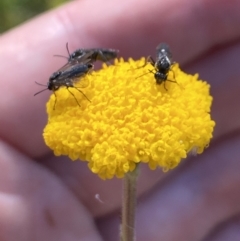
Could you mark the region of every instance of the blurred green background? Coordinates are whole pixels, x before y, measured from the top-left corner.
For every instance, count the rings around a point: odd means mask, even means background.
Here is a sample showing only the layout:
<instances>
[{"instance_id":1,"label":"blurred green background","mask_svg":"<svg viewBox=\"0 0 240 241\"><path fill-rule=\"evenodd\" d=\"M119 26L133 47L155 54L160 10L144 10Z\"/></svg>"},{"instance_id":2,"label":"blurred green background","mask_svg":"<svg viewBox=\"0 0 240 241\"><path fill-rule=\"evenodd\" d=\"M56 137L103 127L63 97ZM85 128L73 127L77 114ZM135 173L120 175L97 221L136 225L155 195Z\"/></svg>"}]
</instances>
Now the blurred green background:
<instances>
[{"instance_id":1,"label":"blurred green background","mask_svg":"<svg viewBox=\"0 0 240 241\"><path fill-rule=\"evenodd\" d=\"M67 0L0 0L0 33L1 33L13 27L34 16L49 9L53 8L60 5L65 2L67 2Z\"/></svg>"}]
</instances>

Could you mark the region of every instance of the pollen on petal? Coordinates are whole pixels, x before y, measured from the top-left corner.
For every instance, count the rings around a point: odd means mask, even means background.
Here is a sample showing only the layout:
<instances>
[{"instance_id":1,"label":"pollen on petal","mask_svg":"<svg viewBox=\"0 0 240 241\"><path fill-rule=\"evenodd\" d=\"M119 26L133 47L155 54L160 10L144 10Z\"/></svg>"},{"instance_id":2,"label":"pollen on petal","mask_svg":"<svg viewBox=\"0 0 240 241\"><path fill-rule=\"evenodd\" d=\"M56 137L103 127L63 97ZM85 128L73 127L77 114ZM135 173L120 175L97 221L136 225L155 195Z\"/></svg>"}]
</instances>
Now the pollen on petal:
<instances>
[{"instance_id":1,"label":"pollen on petal","mask_svg":"<svg viewBox=\"0 0 240 241\"><path fill-rule=\"evenodd\" d=\"M135 61L131 59L126 62L122 59L116 60L114 65L108 66L104 64L103 69L91 73L84 77L88 79L89 85L81 90L88 99L75 88L68 89L64 87L55 92L56 96L52 94L47 104L48 122L44 130L44 138L47 145L53 150L55 155L67 155L70 159L87 161L91 171L103 179L109 179L115 176L121 178L126 173L133 170L139 162L147 164L153 170L160 167L165 171L175 168L192 150L200 154L209 144L215 124L210 115L212 99L209 93L210 87L208 83L199 79L197 74L189 75L181 71L178 64L174 64L168 76L169 80L159 85L154 78L154 68L149 64L145 66L145 58Z\"/></svg>"}]
</instances>

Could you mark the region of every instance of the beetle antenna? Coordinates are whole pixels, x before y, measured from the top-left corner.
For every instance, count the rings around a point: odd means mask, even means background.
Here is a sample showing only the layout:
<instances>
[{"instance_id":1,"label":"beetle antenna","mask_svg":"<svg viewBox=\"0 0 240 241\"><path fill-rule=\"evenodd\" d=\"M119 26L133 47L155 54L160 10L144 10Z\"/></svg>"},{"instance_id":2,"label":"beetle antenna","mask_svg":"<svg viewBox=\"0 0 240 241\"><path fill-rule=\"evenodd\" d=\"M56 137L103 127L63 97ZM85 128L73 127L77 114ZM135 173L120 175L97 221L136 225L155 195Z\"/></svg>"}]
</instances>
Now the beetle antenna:
<instances>
[{"instance_id":1,"label":"beetle antenna","mask_svg":"<svg viewBox=\"0 0 240 241\"><path fill-rule=\"evenodd\" d=\"M70 59L70 54L68 46L68 41L66 44L66 48Z\"/></svg>"},{"instance_id":2,"label":"beetle antenna","mask_svg":"<svg viewBox=\"0 0 240 241\"><path fill-rule=\"evenodd\" d=\"M41 86L43 86L47 87L47 85L42 84L35 81L35 83Z\"/></svg>"},{"instance_id":3,"label":"beetle antenna","mask_svg":"<svg viewBox=\"0 0 240 241\"><path fill-rule=\"evenodd\" d=\"M34 96L35 96L44 91L48 89L47 87L46 89L44 89L34 94Z\"/></svg>"}]
</instances>

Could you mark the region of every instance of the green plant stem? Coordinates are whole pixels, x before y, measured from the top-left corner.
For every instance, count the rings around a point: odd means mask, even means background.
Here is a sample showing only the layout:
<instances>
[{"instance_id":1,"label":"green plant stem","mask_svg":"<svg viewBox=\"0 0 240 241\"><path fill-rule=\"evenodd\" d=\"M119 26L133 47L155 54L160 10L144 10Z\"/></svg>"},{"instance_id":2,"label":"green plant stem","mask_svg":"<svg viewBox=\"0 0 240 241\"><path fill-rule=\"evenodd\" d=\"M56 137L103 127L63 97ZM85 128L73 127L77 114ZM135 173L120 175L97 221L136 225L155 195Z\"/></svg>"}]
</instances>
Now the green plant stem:
<instances>
[{"instance_id":1,"label":"green plant stem","mask_svg":"<svg viewBox=\"0 0 240 241\"><path fill-rule=\"evenodd\" d=\"M123 190L122 209L122 213L121 236L121 241L134 241L135 239L135 218L136 198L136 190L137 178L139 173L138 169L138 165L134 171L127 173L124 178L123 183Z\"/></svg>"}]
</instances>

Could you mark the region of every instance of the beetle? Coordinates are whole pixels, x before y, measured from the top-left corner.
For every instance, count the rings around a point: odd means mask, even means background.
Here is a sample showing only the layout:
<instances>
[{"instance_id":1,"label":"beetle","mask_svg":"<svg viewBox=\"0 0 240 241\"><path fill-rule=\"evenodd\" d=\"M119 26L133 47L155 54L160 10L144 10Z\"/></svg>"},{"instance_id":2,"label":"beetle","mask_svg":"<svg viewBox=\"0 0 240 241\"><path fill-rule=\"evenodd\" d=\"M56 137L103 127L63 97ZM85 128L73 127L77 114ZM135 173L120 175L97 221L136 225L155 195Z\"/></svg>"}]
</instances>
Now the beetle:
<instances>
[{"instance_id":1,"label":"beetle","mask_svg":"<svg viewBox=\"0 0 240 241\"><path fill-rule=\"evenodd\" d=\"M53 91L54 94L56 99L55 98L54 110L55 108L56 103L57 99L56 96L55 91L57 91L60 87L65 86L73 97L74 97L79 106L81 106L80 105L73 93L69 90L70 87L73 88L77 89L80 93L82 93L85 98L90 102L91 102L88 98L79 88L84 88L88 86L88 82L87 78L81 79L80 78L84 76L92 69L93 69L93 64L89 63L85 64L77 63L76 64L62 67L61 69L51 75L47 84L45 85L39 84L41 83L35 82L39 85L43 86L48 87L34 94L34 96L48 89L49 90ZM78 82L78 86L73 85L77 82Z\"/></svg>"},{"instance_id":2,"label":"beetle","mask_svg":"<svg viewBox=\"0 0 240 241\"><path fill-rule=\"evenodd\" d=\"M171 69L173 65L175 62L172 61L172 55L169 46L165 43L161 43L157 46L156 51L156 60L155 60L150 56L147 57L147 59L146 63L143 67L149 62L155 69L153 70L149 70L149 72L153 73L157 84L159 85L163 83L164 85L165 90L167 90L166 86L165 85L166 81L177 83L176 81L170 80L168 78L169 71L172 71ZM174 76L175 76L174 72L173 71ZM138 78L142 76L142 75L138 77Z\"/></svg>"},{"instance_id":3,"label":"beetle","mask_svg":"<svg viewBox=\"0 0 240 241\"><path fill-rule=\"evenodd\" d=\"M78 63L93 63L97 61L107 62L117 57L119 50L114 49L102 48L95 48L85 49L83 48L75 50L71 55L68 47L68 43L66 43L66 47L69 57L67 57L60 55L55 55L55 56L67 58L68 60L67 64L65 65L72 65Z\"/></svg>"}]
</instances>

